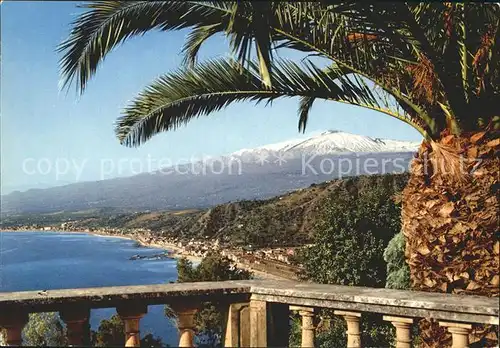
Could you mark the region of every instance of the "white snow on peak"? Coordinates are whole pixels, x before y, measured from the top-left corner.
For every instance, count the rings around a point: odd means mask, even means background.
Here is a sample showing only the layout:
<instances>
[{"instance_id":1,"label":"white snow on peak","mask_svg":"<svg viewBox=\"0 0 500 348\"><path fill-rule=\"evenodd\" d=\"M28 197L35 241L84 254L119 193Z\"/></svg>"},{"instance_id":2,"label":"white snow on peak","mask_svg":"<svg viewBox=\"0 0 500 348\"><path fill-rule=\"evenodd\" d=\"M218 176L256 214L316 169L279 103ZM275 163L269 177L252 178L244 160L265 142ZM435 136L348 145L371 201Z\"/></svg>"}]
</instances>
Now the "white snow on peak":
<instances>
[{"instance_id":1,"label":"white snow on peak","mask_svg":"<svg viewBox=\"0 0 500 348\"><path fill-rule=\"evenodd\" d=\"M284 154L288 157L293 157L305 155L324 155L344 153L368 153L391 152L416 152L421 142L412 142L377 138L373 138L366 136L353 134L336 130L330 130L308 137L304 137L258 147L251 149L242 149L231 154L230 157L235 157L247 160L267 154L278 153Z\"/></svg>"}]
</instances>

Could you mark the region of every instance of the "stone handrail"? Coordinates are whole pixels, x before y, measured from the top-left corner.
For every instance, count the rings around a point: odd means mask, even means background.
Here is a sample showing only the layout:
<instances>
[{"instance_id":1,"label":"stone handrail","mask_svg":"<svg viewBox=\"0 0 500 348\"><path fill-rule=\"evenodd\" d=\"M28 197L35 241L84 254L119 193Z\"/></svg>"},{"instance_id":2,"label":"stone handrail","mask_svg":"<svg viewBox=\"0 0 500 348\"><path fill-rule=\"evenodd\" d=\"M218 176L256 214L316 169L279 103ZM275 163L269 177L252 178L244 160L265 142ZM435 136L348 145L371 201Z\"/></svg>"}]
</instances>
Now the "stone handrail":
<instances>
[{"instance_id":1,"label":"stone handrail","mask_svg":"<svg viewBox=\"0 0 500 348\"><path fill-rule=\"evenodd\" d=\"M344 317L347 323L348 347L361 347L360 330L359 324L363 313L369 312L382 314L384 319L393 323L396 328L397 348L407 348L411 345L410 328L416 318L432 318L438 320L441 326L447 327L453 338L453 347L467 347L469 334L475 324L499 325L499 314L498 299L493 298L358 287L327 285L286 281L252 280L238 281L184 283L76 289L0 293L0 326L7 330L6 342L11 345L22 344L21 332L28 319L28 312L59 312L62 320L66 323L69 343L74 346L88 343L87 330L91 308L115 308L125 324L126 346L140 346L139 321L146 314L148 305L167 304L176 312L180 334L179 347L192 347L194 336L194 315L203 301L214 302L227 318L224 346L244 346L259 347L288 345L289 312L297 309L302 319L302 347L313 347L315 331L314 320L315 308L331 308L336 315Z\"/></svg>"}]
</instances>

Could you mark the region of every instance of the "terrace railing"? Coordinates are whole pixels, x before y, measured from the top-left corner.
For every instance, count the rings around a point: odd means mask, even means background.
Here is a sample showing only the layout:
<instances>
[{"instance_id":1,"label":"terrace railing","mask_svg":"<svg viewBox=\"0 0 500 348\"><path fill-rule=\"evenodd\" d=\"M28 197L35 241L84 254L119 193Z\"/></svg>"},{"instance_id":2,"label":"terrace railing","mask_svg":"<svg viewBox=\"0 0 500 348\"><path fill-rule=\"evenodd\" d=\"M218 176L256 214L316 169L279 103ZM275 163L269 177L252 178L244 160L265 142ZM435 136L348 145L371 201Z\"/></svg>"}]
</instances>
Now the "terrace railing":
<instances>
[{"instance_id":1,"label":"terrace railing","mask_svg":"<svg viewBox=\"0 0 500 348\"><path fill-rule=\"evenodd\" d=\"M499 325L499 314L498 299L493 298L358 287L326 285L281 281L249 280L251 281L237 281L188 283L156 285L112 287L0 293L0 326L6 330L6 342L10 345L22 345L21 333L28 320L28 314L35 312L58 312L66 325L69 345L78 346L89 344L88 325L91 308L115 308L124 322L126 347L140 347L139 321L146 313L149 305L167 304L176 312L179 332L179 347L194 347L195 314L204 302L209 301L216 304L227 320L224 343L228 347L255 347L288 346L290 323L290 311L298 311L302 321L302 347L314 347L316 317L318 308L330 308L335 315L343 317L347 324L347 348L362 347L360 325L364 313L377 313L396 327L396 348L411 347L411 327L419 318L434 318L452 334L453 348L464 348L469 346L469 336L475 325Z\"/></svg>"}]
</instances>

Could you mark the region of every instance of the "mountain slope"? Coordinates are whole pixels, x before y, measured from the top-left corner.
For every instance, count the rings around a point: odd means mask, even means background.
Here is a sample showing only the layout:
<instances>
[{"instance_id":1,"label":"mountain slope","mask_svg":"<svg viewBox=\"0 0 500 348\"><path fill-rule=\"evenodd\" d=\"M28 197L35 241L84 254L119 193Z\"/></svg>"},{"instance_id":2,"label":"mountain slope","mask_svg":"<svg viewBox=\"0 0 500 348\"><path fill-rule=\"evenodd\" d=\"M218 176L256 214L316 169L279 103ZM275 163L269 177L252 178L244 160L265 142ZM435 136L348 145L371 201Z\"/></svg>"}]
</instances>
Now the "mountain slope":
<instances>
[{"instance_id":1,"label":"mountain slope","mask_svg":"<svg viewBox=\"0 0 500 348\"><path fill-rule=\"evenodd\" d=\"M409 163L418 145L417 143L372 138L343 132L331 131L305 139L297 139L248 150L241 150L229 155L164 169L150 173L145 173L129 177L90 182L84 182L44 189L34 189L23 192L14 192L2 197L2 214L73 211L101 208L110 208L130 210L175 210L193 208L205 208L226 202L251 199L264 199L331 179L368 174L401 173L408 169Z\"/></svg>"},{"instance_id":2,"label":"mountain slope","mask_svg":"<svg viewBox=\"0 0 500 348\"><path fill-rule=\"evenodd\" d=\"M362 176L339 180L333 180L290 192L280 196L264 200L248 200L223 204L204 210L171 211L132 213L121 213L110 210L98 210L69 213L28 214L10 217L3 220L1 225L5 228L36 223L45 226L51 225L58 227L65 221L67 229L74 230L113 228L126 233L128 229L148 229L152 232L141 232L145 238L176 238L182 240L191 240L218 239L222 242L240 246L251 245L258 247L271 246L296 246L311 242L316 225L320 221L329 199L334 198L338 191L344 189L361 191L380 186L391 187L393 192L400 192L407 182L408 174L400 175L383 175Z\"/></svg>"}]
</instances>

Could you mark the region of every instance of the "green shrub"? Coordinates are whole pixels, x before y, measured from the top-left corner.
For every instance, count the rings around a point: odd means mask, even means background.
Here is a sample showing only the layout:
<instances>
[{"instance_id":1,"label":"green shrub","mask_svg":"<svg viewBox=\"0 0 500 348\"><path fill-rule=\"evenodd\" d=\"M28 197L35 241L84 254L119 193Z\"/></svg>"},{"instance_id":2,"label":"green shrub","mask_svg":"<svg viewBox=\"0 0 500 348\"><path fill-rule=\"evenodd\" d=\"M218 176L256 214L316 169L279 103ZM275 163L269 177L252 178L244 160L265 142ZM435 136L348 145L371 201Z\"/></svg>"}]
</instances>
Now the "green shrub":
<instances>
[{"instance_id":1,"label":"green shrub","mask_svg":"<svg viewBox=\"0 0 500 348\"><path fill-rule=\"evenodd\" d=\"M193 267L193 263L185 258L182 258L177 261L177 266L178 278L177 282L181 283L186 282L220 281L231 280L242 280L251 278L251 272L237 268L229 258L221 256L218 252L209 252L202 260L199 265Z\"/></svg>"},{"instance_id":2,"label":"green shrub","mask_svg":"<svg viewBox=\"0 0 500 348\"><path fill-rule=\"evenodd\" d=\"M302 250L298 257L303 266L302 278L320 283L357 286L384 287L386 283L387 267L384 257L384 252L389 242L401 229L400 216L400 208L394 199L404 184L399 177L393 176L379 177L363 177L346 180L345 185L334 192L328 201L323 220L319 223L314 236L314 244ZM361 322L362 340L366 346L390 346L393 341L393 329L391 325L383 321L380 315L367 313ZM346 345L345 324L344 319L332 316L330 330L317 333L317 347L340 347Z\"/></svg>"},{"instance_id":3,"label":"green shrub","mask_svg":"<svg viewBox=\"0 0 500 348\"><path fill-rule=\"evenodd\" d=\"M290 312L290 324L289 345L291 347L300 347L301 345L301 319L300 315L296 312L292 312L291 314Z\"/></svg>"},{"instance_id":4,"label":"green shrub","mask_svg":"<svg viewBox=\"0 0 500 348\"><path fill-rule=\"evenodd\" d=\"M52 312L46 313L31 313L29 316L29 320L23 331L23 344L30 346L63 346L67 344L65 327L59 317L58 313Z\"/></svg>"},{"instance_id":5,"label":"green shrub","mask_svg":"<svg viewBox=\"0 0 500 348\"><path fill-rule=\"evenodd\" d=\"M387 273L386 288L397 289L410 289L410 272L409 267L405 260L405 238L402 232L397 233L389 243L384 253L384 259L387 264Z\"/></svg>"},{"instance_id":6,"label":"green shrub","mask_svg":"<svg viewBox=\"0 0 500 348\"><path fill-rule=\"evenodd\" d=\"M386 279L386 265L383 257L384 251L389 241L400 229L400 208L392 199L395 192L389 187L377 186L361 191L354 186L339 191L330 200L323 219L315 232L315 244L302 250L300 258L304 267L303 277L320 283L367 286L374 287L384 287Z\"/></svg>"},{"instance_id":7,"label":"green shrub","mask_svg":"<svg viewBox=\"0 0 500 348\"><path fill-rule=\"evenodd\" d=\"M125 345L124 328L124 323L118 315L114 315L109 319L102 319L98 328L97 332L93 332L92 339L94 346L99 347L108 347L123 346Z\"/></svg>"}]
</instances>

